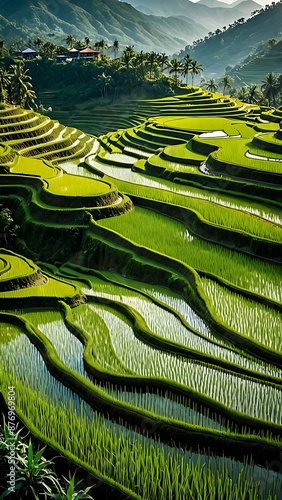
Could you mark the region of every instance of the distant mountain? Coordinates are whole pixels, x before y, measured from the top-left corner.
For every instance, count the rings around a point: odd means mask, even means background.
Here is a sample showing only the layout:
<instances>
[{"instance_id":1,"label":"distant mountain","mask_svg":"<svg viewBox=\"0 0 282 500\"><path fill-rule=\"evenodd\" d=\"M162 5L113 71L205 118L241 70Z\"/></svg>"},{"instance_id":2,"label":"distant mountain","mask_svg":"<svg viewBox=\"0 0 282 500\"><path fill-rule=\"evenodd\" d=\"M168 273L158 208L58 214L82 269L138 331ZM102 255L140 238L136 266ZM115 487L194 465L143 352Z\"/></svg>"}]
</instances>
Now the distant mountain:
<instances>
[{"instance_id":1,"label":"distant mountain","mask_svg":"<svg viewBox=\"0 0 282 500\"><path fill-rule=\"evenodd\" d=\"M189 0L142 0L142 4L140 0L128 0L129 3L137 9L149 15L163 16L168 17L184 16L191 21L203 25L206 30L206 34L210 31L226 26L238 19L244 17L249 17L253 11L262 7L253 0L243 0L234 6L215 0L199 0L196 4Z\"/></svg>"},{"instance_id":2,"label":"distant mountain","mask_svg":"<svg viewBox=\"0 0 282 500\"><path fill-rule=\"evenodd\" d=\"M111 44L117 38L121 46L133 44L137 50L148 51L152 50L170 53L174 52L187 44L200 37L205 33L205 29L200 22L196 23L188 19L179 19L175 16L169 20L153 16L147 16L133 8L130 4L113 0L57 0L53 2L41 0L1 0L0 7L0 14L4 22L17 28L17 36L21 35L26 44L29 38L39 37L44 40L48 39L60 44L67 35L72 34L75 38L82 39L86 36L95 41L102 39ZM1 29L1 35L6 38Z\"/></svg>"},{"instance_id":3,"label":"distant mountain","mask_svg":"<svg viewBox=\"0 0 282 500\"><path fill-rule=\"evenodd\" d=\"M207 78L211 77L215 78L223 75L227 67L231 67L242 64L244 60L257 45L262 42L266 42L272 38L280 39L281 35L282 3L280 2L261 9L259 13L250 18L246 21L234 22L232 26L225 30L211 36L194 47L188 47L180 52L179 57L183 57L187 53L201 64L204 68L204 72L203 76ZM281 71L282 68L273 67L272 71Z\"/></svg>"},{"instance_id":4,"label":"distant mountain","mask_svg":"<svg viewBox=\"0 0 282 500\"><path fill-rule=\"evenodd\" d=\"M229 5L223 2L221 2L217 0L200 0L197 2L195 2L199 5L205 5L211 8L215 8L219 7L228 8L229 6Z\"/></svg>"}]
</instances>

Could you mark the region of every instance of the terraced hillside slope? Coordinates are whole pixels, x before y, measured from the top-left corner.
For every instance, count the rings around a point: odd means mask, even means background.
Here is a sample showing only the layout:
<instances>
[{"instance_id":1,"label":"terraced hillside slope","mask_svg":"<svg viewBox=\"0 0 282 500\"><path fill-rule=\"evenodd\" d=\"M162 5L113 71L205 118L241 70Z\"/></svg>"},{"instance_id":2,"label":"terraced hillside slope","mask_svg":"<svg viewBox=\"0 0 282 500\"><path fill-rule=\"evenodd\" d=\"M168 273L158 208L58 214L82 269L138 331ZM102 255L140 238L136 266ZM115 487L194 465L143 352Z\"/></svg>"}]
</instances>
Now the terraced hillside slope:
<instances>
[{"instance_id":1,"label":"terraced hillside slope","mask_svg":"<svg viewBox=\"0 0 282 500\"><path fill-rule=\"evenodd\" d=\"M16 414L34 434L97 477L97 497L154 500L205 498L279 500L282 489L281 460L282 323L281 270L282 216L281 210L282 138L282 109L266 110L196 88L188 88L185 95L157 100L141 101L127 111L129 123L113 116L112 131L108 131L110 116L105 122L106 133L93 138L41 116L15 108L1 110L0 179L0 201L11 209L16 226L16 236L6 235L6 241L14 250L0 250L0 299L1 305L0 390L7 400L7 387L13 385L17 395Z\"/></svg>"},{"instance_id":2,"label":"terraced hillside slope","mask_svg":"<svg viewBox=\"0 0 282 500\"><path fill-rule=\"evenodd\" d=\"M266 74L271 73L274 69L280 71L282 60L282 39L273 45L268 46L262 51L250 58L250 56L238 67L234 68L230 73L234 78L236 83L253 84L261 85L261 83L264 79Z\"/></svg>"}]
</instances>

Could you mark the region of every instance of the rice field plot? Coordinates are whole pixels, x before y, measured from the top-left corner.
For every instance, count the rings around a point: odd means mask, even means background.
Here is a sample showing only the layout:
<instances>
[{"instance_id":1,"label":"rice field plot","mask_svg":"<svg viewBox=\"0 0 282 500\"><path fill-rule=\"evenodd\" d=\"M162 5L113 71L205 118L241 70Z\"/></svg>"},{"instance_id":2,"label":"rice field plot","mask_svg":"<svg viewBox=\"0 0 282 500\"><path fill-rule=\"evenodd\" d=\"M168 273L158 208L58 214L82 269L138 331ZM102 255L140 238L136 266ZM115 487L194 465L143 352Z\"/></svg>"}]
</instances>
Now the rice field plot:
<instances>
[{"instance_id":1,"label":"rice field plot","mask_svg":"<svg viewBox=\"0 0 282 500\"><path fill-rule=\"evenodd\" d=\"M71 369L83 376L88 378L87 372L85 371L83 363L83 354L84 348L82 343L67 329L61 312L53 310L43 310L39 311L33 312L24 311L24 316L40 331L51 341L59 357L63 363Z\"/></svg>"},{"instance_id":2,"label":"rice field plot","mask_svg":"<svg viewBox=\"0 0 282 500\"><path fill-rule=\"evenodd\" d=\"M255 232L260 237L264 231L261 224L256 225L256 218L250 217L252 223L247 224L247 218L241 217L240 212L253 215L257 217L281 226L282 222L281 210L274 207L269 207L265 204L225 194L217 193L212 193L206 189L202 189L191 186L182 186L166 179L156 178L139 171L134 171L116 166L105 165L100 162L94 157L88 157L85 162L99 171L104 174L106 181L113 182L123 191L129 194L166 202L193 209L203 216L206 220L226 227L228 219L232 222L232 228L240 230L244 227L247 232ZM148 161L166 168L171 164L171 169L180 169L184 166L175 162L169 162L159 157L159 155L152 155ZM80 175L98 175L92 174L81 165L78 170L73 168L70 172ZM220 209L216 210L216 205L236 210L232 218L232 212L227 212ZM274 228L272 226L265 229L270 237ZM203 204L200 200L211 201L212 205ZM141 167L139 162L134 165Z\"/></svg>"},{"instance_id":3,"label":"rice field plot","mask_svg":"<svg viewBox=\"0 0 282 500\"><path fill-rule=\"evenodd\" d=\"M80 325L87 331L87 325L95 324L97 313L101 317L107 326L114 351L121 363L138 377L152 377L175 382L201 393L236 411L262 420L276 423L280 425L282 421L280 402L281 402L281 388L275 385L256 381L255 379L242 377L237 374L219 369L196 361L185 359L146 345L135 336L132 326L127 319L113 308L99 304L87 304L76 309L74 313L79 314ZM93 321L90 317L94 314Z\"/></svg>"},{"instance_id":4,"label":"rice field plot","mask_svg":"<svg viewBox=\"0 0 282 500\"><path fill-rule=\"evenodd\" d=\"M47 397L51 402L61 401L62 405L67 405L71 401L78 412L80 406L79 397L73 392L52 376L48 370L41 355L35 346L29 340L23 329L9 323L3 323L1 320L1 333L0 352L1 389L5 395L7 386L4 385L5 379L11 386L15 382L19 382L22 387L20 391L24 388L23 396L26 390L36 391L39 397ZM27 401L24 407L28 408Z\"/></svg>"},{"instance_id":5,"label":"rice field plot","mask_svg":"<svg viewBox=\"0 0 282 500\"><path fill-rule=\"evenodd\" d=\"M4 281L8 282L10 280L24 277L29 276L33 274L39 270L38 266L32 262L32 261L14 253L4 249L0 249L0 257L3 264L2 269L0 276L0 282L4 280Z\"/></svg>"},{"instance_id":6,"label":"rice field plot","mask_svg":"<svg viewBox=\"0 0 282 500\"><path fill-rule=\"evenodd\" d=\"M201 282L205 292L213 306L216 315L220 317L224 323L240 333L243 334L277 352L282 352L282 317L281 313L270 308L265 305L258 307L258 303L250 299L248 299L226 289L212 280L201 278ZM234 315L231 311L240 311L240 314Z\"/></svg>"},{"instance_id":7,"label":"rice field plot","mask_svg":"<svg viewBox=\"0 0 282 500\"><path fill-rule=\"evenodd\" d=\"M69 404L53 403L45 396L38 397L38 393L28 387L23 398L22 385L17 381L13 381L19 397L17 403L20 411L24 411L24 421L37 430L42 438L59 450L64 449L67 456L74 458L106 483L116 486L130 498L137 500L168 500L184 498L188 490L191 495L213 494L212 498L224 494L226 500L254 498L260 500L275 499L281 486L281 481L278 474L247 462L243 463L232 459L203 454L199 455L188 450L164 445L151 437L141 436L138 432L127 429L120 423L113 423L95 412L89 413L89 406L82 401L78 411L70 398ZM73 429L76 429L77 439L73 440ZM151 474L145 474L149 469Z\"/></svg>"},{"instance_id":8,"label":"rice field plot","mask_svg":"<svg viewBox=\"0 0 282 500\"><path fill-rule=\"evenodd\" d=\"M75 296L78 292L77 287L69 283L63 281L63 280L49 276L44 275L45 279L38 283L36 283L32 286L24 287L16 290L9 290L0 292L0 299L14 299L15 303L17 299L24 298L30 298L34 297L41 298L47 297L64 298L70 298Z\"/></svg>"},{"instance_id":9,"label":"rice field plot","mask_svg":"<svg viewBox=\"0 0 282 500\"><path fill-rule=\"evenodd\" d=\"M91 179L87 179L83 177L78 179L77 176L73 176L72 174L62 174L64 175L51 179L48 183L48 190L50 193L63 195L66 196L97 196L102 195L110 191L110 186L104 182Z\"/></svg>"},{"instance_id":10,"label":"rice field plot","mask_svg":"<svg viewBox=\"0 0 282 500\"><path fill-rule=\"evenodd\" d=\"M150 394L144 399L137 391L131 395L126 391L113 391L109 385L108 389L101 386L101 390L115 399L126 402L128 405L150 411L160 416L164 416L195 425L225 430L225 426L219 422L220 416L213 417L208 410L201 411L197 410L197 405L188 401L184 398L174 401L166 395L166 396ZM27 310L23 311L24 317L51 341L61 361L67 366L83 377L89 380L89 377L83 366L83 355L84 347L80 341L66 328L61 312L52 310L43 310L35 312L30 312ZM81 316L73 311L72 318L74 324L85 327L91 334L93 340L93 344L98 344L104 348L104 361L110 350L106 342L106 335L102 336L101 319L97 313L95 324L93 322L93 314L92 317L92 323L81 322ZM5 337L7 343L9 339L15 337L15 331L11 326L6 324L8 331ZM122 364L116 367L119 373L125 373L130 374L130 371L123 370ZM98 349L93 347L93 358ZM22 337L24 344L27 349L28 343Z\"/></svg>"},{"instance_id":11,"label":"rice field plot","mask_svg":"<svg viewBox=\"0 0 282 500\"><path fill-rule=\"evenodd\" d=\"M184 118L177 116L174 117L170 116L162 116L154 119L154 123L159 126L163 126L178 130L186 130L195 134L215 134L211 136L211 138L222 137L228 137L237 136L240 132L237 130L242 128L242 122L235 122L231 119L216 117L211 117L207 116L204 120L200 117L189 116Z\"/></svg>"},{"instance_id":12,"label":"rice field plot","mask_svg":"<svg viewBox=\"0 0 282 500\"><path fill-rule=\"evenodd\" d=\"M154 335L187 348L187 353L189 357L189 351L196 351L206 356L206 361L213 364L217 363L215 359L226 361L229 365L230 370L236 366L249 370L249 374L265 374L282 379L282 371L263 361L250 357L243 352L237 351L229 344L217 338L203 321L181 297L165 289L155 290L153 286L135 283L131 280L122 280L132 284L132 288L128 288L112 281L104 281L98 278L90 277L92 289L82 288L82 292L89 297L102 297L113 301L113 308L115 301L129 306L141 316L149 329ZM77 314L73 310L73 315L78 323ZM138 293L138 288L142 290L146 295ZM78 274L77 275L86 279L87 275ZM150 296L157 301L150 300ZM91 328L88 323L87 329Z\"/></svg>"},{"instance_id":13,"label":"rice field plot","mask_svg":"<svg viewBox=\"0 0 282 500\"><path fill-rule=\"evenodd\" d=\"M281 301L281 267L277 264L272 264L211 243L200 239L190 233L185 225L175 220L157 213L136 206L133 211L119 217L101 221L97 224L114 231L142 246L147 247L157 252L166 254L187 264L197 270L205 271L219 276L236 285L270 298L277 301Z\"/></svg>"},{"instance_id":14,"label":"rice field plot","mask_svg":"<svg viewBox=\"0 0 282 500\"><path fill-rule=\"evenodd\" d=\"M271 205L270 194L253 181L240 197L238 183L226 177L215 192L216 178L204 166L214 153L224 162L242 164L247 172L254 167L279 176L281 160L279 151L262 150L258 138L279 147L280 135L278 121L281 110L259 117L259 108L196 88L189 88L186 95L162 99L117 104L113 115L106 108L103 124L98 110L91 125L87 112L78 122L95 130L128 127L95 139L78 130L63 125L20 109L0 111L0 136L7 139L7 146L0 145L0 158L3 186L1 201L14 188L13 209L20 198L17 189L25 193L15 214L21 216L21 233L29 251L38 257L38 265L18 255L0 251L0 282L39 273L38 281L29 286L0 292L1 304L16 308L17 322L28 321L26 329L2 321L0 325L0 391L5 395L8 384L16 387L18 417L56 449L123 493L126 498L149 500L219 499L236 500L279 500L282 489L281 473L262 467L228 458L208 456L203 449L194 452L169 441L174 431L181 429L195 440L202 435L221 440L223 453L230 455L229 442L234 442L234 456L255 443L264 447L274 446L279 455L278 435L282 426L281 401L281 368L235 347L217 335L180 295L166 288L116 275L114 269L136 277L128 268L110 261L119 255L119 246L112 241L114 231L136 244L174 259L198 271L197 292L207 305L214 325L221 324L269 350L281 353L281 266L244 253L249 249L238 248L237 237L242 232L272 248L281 241L282 218L276 197ZM76 209L49 204L46 197L71 198L108 196L112 188L116 197L112 205L120 201L124 193L135 196L137 206L127 214L95 222L88 216L76 227ZM234 251L197 237L182 222L138 206L138 198L162 202L193 210L208 227L228 228L234 239ZM68 243L64 235L71 229L80 232L67 257L74 265L65 263L62 257L50 257L53 230L61 247ZM51 376L46 365L65 374L65 384L70 384L66 374L71 374L74 389L99 409L110 408L106 416L95 411L74 392ZM153 259L141 261L137 245L133 255L134 270L145 269L144 280L148 280ZM32 329L52 355L43 357L32 342ZM88 261L84 253L92 235L95 259ZM173 272L167 286L181 287L181 275ZM186 169L188 185L171 182ZM49 262L49 272L41 272L38 266L45 257ZM146 435L148 421L155 422L158 431ZM159 168L170 180L150 176ZM19 152L30 156L19 156L8 146L11 140ZM87 209L83 201L79 206L80 214ZM86 262L92 269L78 268ZM110 264L98 273L104 261ZM269 307L263 304L263 297L269 299ZM202 178L206 186L196 187ZM125 415L125 421L117 420L120 414ZM51 219L56 209L57 219Z\"/></svg>"},{"instance_id":15,"label":"rice field plot","mask_svg":"<svg viewBox=\"0 0 282 500\"><path fill-rule=\"evenodd\" d=\"M281 163L278 161L271 161L271 159L260 159L259 155L260 153L260 149L253 146L251 142L247 143L245 139L240 139L229 141L228 147L223 147L210 155L223 164L239 166L246 168L280 174L282 170ZM256 155L256 157L249 157L248 154ZM209 167L209 160L206 165ZM263 138L265 138L265 134L263 134Z\"/></svg>"},{"instance_id":16,"label":"rice field plot","mask_svg":"<svg viewBox=\"0 0 282 500\"><path fill-rule=\"evenodd\" d=\"M58 168L54 167L53 165L38 159L28 158L22 156L18 156L17 162L10 170L11 173L18 174L26 174L35 176L39 176L44 179L50 179L59 175Z\"/></svg>"},{"instance_id":17,"label":"rice field plot","mask_svg":"<svg viewBox=\"0 0 282 500\"><path fill-rule=\"evenodd\" d=\"M119 388L113 384L101 385L102 390L118 401L122 401L136 408L145 410L160 417L166 417L173 420L203 427L205 429L212 429L224 431L229 430L229 424L224 422L219 415L214 414L209 408L206 409L201 405L183 396L176 396L167 391L159 391L152 393L148 391L144 392L137 389L131 390L125 388Z\"/></svg>"}]
</instances>

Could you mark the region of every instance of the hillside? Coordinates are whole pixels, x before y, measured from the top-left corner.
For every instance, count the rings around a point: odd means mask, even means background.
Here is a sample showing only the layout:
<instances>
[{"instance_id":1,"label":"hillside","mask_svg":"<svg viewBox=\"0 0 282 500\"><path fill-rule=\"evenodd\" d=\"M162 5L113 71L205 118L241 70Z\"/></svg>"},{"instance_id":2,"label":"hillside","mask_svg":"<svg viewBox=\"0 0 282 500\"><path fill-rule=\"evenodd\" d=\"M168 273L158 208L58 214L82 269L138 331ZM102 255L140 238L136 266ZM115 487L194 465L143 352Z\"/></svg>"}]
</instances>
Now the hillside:
<instances>
[{"instance_id":1,"label":"hillside","mask_svg":"<svg viewBox=\"0 0 282 500\"><path fill-rule=\"evenodd\" d=\"M251 12L261 7L257 3L251 0L242 1L239 5L231 6L215 0L200 0L199 2L195 3L189 0L176 0L173 2L170 0L144 0L141 4L141 0L129 0L129 2L132 6L148 15L165 16L184 16L192 21L204 25L207 33L221 27L226 26L233 21L242 17L249 17Z\"/></svg>"},{"instance_id":2,"label":"hillside","mask_svg":"<svg viewBox=\"0 0 282 500\"><path fill-rule=\"evenodd\" d=\"M186 50L180 52L182 58L188 51L189 55L201 63L204 69L204 77L221 77L227 66L231 67L236 65L242 63L255 46L263 41L266 42L272 38L281 38L281 30L282 2L273 5L250 18L245 22L237 22L232 26L216 35L212 35L209 39L203 41L192 49L186 48ZM274 71L279 68L273 68Z\"/></svg>"},{"instance_id":3,"label":"hillside","mask_svg":"<svg viewBox=\"0 0 282 500\"><path fill-rule=\"evenodd\" d=\"M196 87L187 87L183 95L118 103L106 120L112 130L95 138L34 111L7 105L0 108L0 210L2 229L0 237L0 410L6 409L4 422L19 421L26 439L40 439L40 452L36 444L20 448L22 463L38 460L45 479L27 496L27 480L20 481L15 500L43 498L91 498L97 500L188 500L192 499L257 500L281 500L282 476L278 467L281 454L282 418L282 305L281 268L282 219L281 215L282 107L271 111ZM63 488L46 480L44 454L57 462L60 473L66 457L69 474L81 474L80 488L89 485L92 495L55 493ZM11 430L0 423L1 444L0 499L10 496L8 483ZM96 109L92 118L98 126L99 117ZM99 110L105 127L105 109Z\"/></svg>"},{"instance_id":4,"label":"hillside","mask_svg":"<svg viewBox=\"0 0 282 500\"><path fill-rule=\"evenodd\" d=\"M235 84L239 83L248 84L261 84L261 82L265 77L266 74L270 72L277 72L281 73L282 67L282 40L281 40L273 46L266 44L266 48L251 58L249 57L244 61L242 65L231 70L230 73L235 79Z\"/></svg>"},{"instance_id":5,"label":"hillside","mask_svg":"<svg viewBox=\"0 0 282 500\"><path fill-rule=\"evenodd\" d=\"M3 22L8 23L12 21L18 29L18 34L26 43L30 37L39 37L45 39L50 36L55 43L61 43L67 35L71 34L78 39L82 39L86 36L93 40L98 40L102 38L108 43L112 43L116 37L122 47L133 43L136 49L148 51L153 50L171 53L204 34L205 30L202 25L198 25L188 19L183 20L175 18L170 21L166 19L156 17L149 17L133 8L131 5L115 0L59 0L51 5L45 3L41 0L15 0L12 5L10 0L2 0L0 9L0 13L3 17ZM7 40L9 33L3 34Z\"/></svg>"}]
</instances>

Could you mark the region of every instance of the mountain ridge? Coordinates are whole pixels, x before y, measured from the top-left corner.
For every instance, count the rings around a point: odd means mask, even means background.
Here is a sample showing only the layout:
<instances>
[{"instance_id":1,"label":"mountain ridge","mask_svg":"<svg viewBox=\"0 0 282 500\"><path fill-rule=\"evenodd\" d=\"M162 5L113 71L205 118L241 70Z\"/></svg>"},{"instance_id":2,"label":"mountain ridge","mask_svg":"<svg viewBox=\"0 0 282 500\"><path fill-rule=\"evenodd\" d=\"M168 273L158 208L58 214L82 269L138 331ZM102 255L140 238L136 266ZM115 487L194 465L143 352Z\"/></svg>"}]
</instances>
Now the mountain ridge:
<instances>
[{"instance_id":1,"label":"mountain ridge","mask_svg":"<svg viewBox=\"0 0 282 500\"><path fill-rule=\"evenodd\" d=\"M222 76L226 70L230 71L232 67L242 64L245 59L258 44L265 42L272 38L280 39L282 34L281 31L282 3L281 1L273 5L272 3L268 8L263 9L257 14L243 22L238 21L224 31L220 30L218 34L213 33L208 39L204 39L194 46L188 46L177 55L181 58L187 53L204 67L204 78L210 77L214 78Z\"/></svg>"},{"instance_id":2,"label":"mountain ridge","mask_svg":"<svg viewBox=\"0 0 282 500\"><path fill-rule=\"evenodd\" d=\"M196 23L187 19L183 20L171 19L171 25L169 30L170 21L164 18L153 16L148 16L136 10L131 4L114 0L59 0L47 3L40 0L14 0L13 4L8 0L2 0L0 8L0 15L12 26L16 26L22 33L24 39L39 37L41 38L52 37L54 41L62 43L63 38L70 34L81 40L86 36L94 40L104 38L107 43L112 43L116 37L123 46L131 44L138 50L150 51L151 50L172 53L205 33L205 29L200 23Z\"/></svg>"},{"instance_id":3,"label":"mountain ridge","mask_svg":"<svg viewBox=\"0 0 282 500\"><path fill-rule=\"evenodd\" d=\"M195 3L189 0L174 0L174 3L170 0L144 0L142 4L140 4L140 0L128 0L129 3L139 10L149 15L166 16L164 17L175 16L184 16L188 18L192 21L204 25L207 34L208 32L229 24L242 17L249 17L252 11L259 9L261 6L253 0L241 0L241 2L233 7L217 0L200 0L199 2ZM217 6L211 6L206 4L214 4Z\"/></svg>"}]
</instances>

